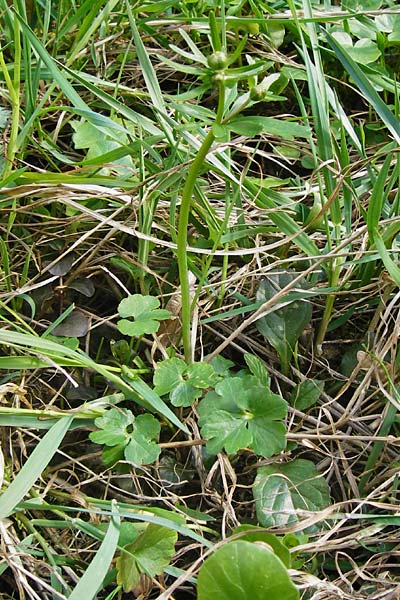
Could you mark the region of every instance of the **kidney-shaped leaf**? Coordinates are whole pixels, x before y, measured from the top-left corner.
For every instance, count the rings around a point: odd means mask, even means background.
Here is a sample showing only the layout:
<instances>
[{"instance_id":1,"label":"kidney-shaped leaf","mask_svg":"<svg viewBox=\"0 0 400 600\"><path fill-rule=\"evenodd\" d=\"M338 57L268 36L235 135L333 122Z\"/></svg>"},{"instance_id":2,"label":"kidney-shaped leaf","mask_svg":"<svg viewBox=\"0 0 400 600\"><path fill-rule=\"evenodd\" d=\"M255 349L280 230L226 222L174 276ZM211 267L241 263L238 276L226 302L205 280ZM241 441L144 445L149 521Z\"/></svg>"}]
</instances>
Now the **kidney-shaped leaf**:
<instances>
[{"instance_id":1,"label":"kidney-shaped leaf","mask_svg":"<svg viewBox=\"0 0 400 600\"><path fill-rule=\"evenodd\" d=\"M315 466L311 461L303 459L296 459L286 464L277 464L259 468L257 474L253 490L258 520L265 527L277 526L282 527L300 520L302 511L318 511L330 505L330 496L328 484L323 476L319 474Z\"/></svg>"},{"instance_id":2,"label":"kidney-shaped leaf","mask_svg":"<svg viewBox=\"0 0 400 600\"><path fill-rule=\"evenodd\" d=\"M228 543L221 547L204 562L199 572L197 585L198 589L198 600L208 600L212 599L225 600L298 600L299 592L291 580L285 567L279 558L262 542L235 541Z\"/></svg>"}]
</instances>

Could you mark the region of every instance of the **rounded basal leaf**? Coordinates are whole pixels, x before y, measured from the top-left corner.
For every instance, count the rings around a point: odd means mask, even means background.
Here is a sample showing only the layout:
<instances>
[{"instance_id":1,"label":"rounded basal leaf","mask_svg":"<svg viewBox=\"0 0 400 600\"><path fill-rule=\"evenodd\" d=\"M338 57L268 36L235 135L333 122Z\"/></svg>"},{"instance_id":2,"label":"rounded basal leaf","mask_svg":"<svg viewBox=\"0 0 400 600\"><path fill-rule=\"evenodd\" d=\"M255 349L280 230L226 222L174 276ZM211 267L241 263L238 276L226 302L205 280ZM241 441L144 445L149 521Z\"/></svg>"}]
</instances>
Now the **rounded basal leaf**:
<instances>
[{"instance_id":1,"label":"rounded basal leaf","mask_svg":"<svg viewBox=\"0 0 400 600\"><path fill-rule=\"evenodd\" d=\"M288 569L291 565L291 558L288 546L283 543L282 539L275 535L261 530L256 526L248 524L244 524L235 528L232 532L232 536L241 533L240 541L257 542L263 542L269 546Z\"/></svg>"},{"instance_id":2,"label":"rounded basal leaf","mask_svg":"<svg viewBox=\"0 0 400 600\"><path fill-rule=\"evenodd\" d=\"M259 468L256 477L253 490L258 520L265 527L277 526L282 527L296 522L304 517L304 511L309 512L322 510L330 505L330 496L328 484L322 475L318 473L317 469L311 461L303 459L297 459L285 464L277 464Z\"/></svg>"},{"instance_id":3,"label":"rounded basal leaf","mask_svg":"<svg viewBox=\"0 0 400 600\"><path fill-rule=\"evenodd\" d=\"M96 419L95 423L99 430L91 433L89 437L93 442L105 445L115 449L111 450L103 451L104 459L107 465L123 458L135 465L148 464L153 462L157 459L160 452L160 448L154 440L158 437L160 430L160 424L152 415L148 414L140 415L135 418L131 411L113 408L105 413L103 416Z\"/></svg>"},{"instance_id":4,"label":"rounded basal leaf","mask_svg":"<svg viewBox=\"0 0 400 600\"><path fill-rule=\"evenodd\" d=\"M125 546L116 564L117 570L117 581L127 593L133 591L139 583L140 574L145 574L150 577L154 577L161 574L174 555L177 536L176 532L161 526L153 524L149 524L141 535L131 544Z\"/></svg>"},{"instance_id":5,"label":"rounded basal leaf","mask_svg":"<svg viewBox=\"0 0 400 600\"><path fill-rule=\"evenodd\" d=\"M188 365L186 369L186 374L188 382L193 386L197 388L202 389L208 388L214 386L218 381L218 375L217 377L212 365L204 362L195 362Z\"/></svg>"},{"instance_id":6,"label":"rounded basal leaf","mask_svg":"<svg viewBox=\"0 0 400 600\"><path fill-rule=\"evenodd\" d=\"M140 294L135 294L129 296L121 301L118 306L118 311L119 315L123 318L130 317L139 317L145 313L154 310L158 309L160 305L160 301L156 297L150 296L143 296Z\"/></svg>"},{"instance_id":7,"label":"rounded basal leaf","mask_svg":"<svg viewBox=\"0 0 400 600\"><path fill-rule=\"evenodd\" d=\"M311 319L312 313L312 307L310 302L304 299L299 298L277 309L256 321L256 326L258 330L275 349L280 357L283 371L288 372L290 362L294 352L297 341L302 332ZM265 302L271 300L281 290L291 283L298 275L298 273L289 271L280 273L268 275L268 277L261 281L256 296L257 302ZM302 288L306 288L306 282L298 282L296 288L297 291Z\"/></svg>"},{"instance_id":8,"label":"rounded basal leaf","mask_svg":"<svg viewBox=\"0 0 400 600\"><path fill-rule=\"evenodd\" d=\"M316 404L324 388L324 382L319 380L307 379L295 386L292 391L290 401L291 405L297 409L303 411Z\"/></svg>"},{"instance_id":9,"label":"rounded basal leaf","mask_svg":"<svg viewBox=\"0 0 400 600\"><path fill-rule=\"evenodd\" d=\"M262 542L235 541L229 542L220 548L205 561L200 569L197 582L198 600L296 600L300 597L298 591L291 580L285 567L279 558Z\"/></svg>"},{"instance_id":10,"label":"rounded basal leaf","mask_svg":"<svg viewBox=\"0 0 400 600\"><path fill-rule=\"evenodd\" d=\"M136 435L132 436L124 451L125 460L134 465L150 464L157 459L161 451L160 447L154 442L138 433Z\"/></svg>"}]
</instances>

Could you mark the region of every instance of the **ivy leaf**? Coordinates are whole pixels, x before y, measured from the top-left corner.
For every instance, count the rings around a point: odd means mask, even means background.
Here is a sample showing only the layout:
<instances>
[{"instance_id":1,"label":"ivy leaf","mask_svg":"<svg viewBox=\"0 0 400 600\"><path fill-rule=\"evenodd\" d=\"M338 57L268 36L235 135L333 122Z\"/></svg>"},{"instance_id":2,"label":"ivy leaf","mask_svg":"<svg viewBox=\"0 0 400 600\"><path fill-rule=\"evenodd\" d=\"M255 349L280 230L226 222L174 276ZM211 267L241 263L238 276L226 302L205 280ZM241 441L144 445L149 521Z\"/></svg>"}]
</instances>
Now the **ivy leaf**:
<instances>
[{"instance_id":1,"label":"ivy leaf","mask_svg":"<svg viewBox=\"0 0 400 600\"><path fill-rule=\"evenodd\" d=\"M261 318L256 322L257 329L276 350L280 358L283 372L287 374L297 341L302 332L311 319L312 313L312 307L310 302L302 299L297 299L284 306L283 306ZM298 274L293 272L286 272L269 275L261 282L257 291L256 298L257 302L263 303L273 298L282 289L292 282ZM296 288L305 289L306 285L298 283Z\"/></svg>"},{"instance_id":2,"label":"ivy leaf","mask_svg":"<svg viewBox=\"0 0 400 600\"><path fill-rule=\"evenodd\" d=\"M302 516L296 511L318 511L330 505L330 496L328 484L323 476L319 474L315 466L311 461L303 459L296 459L288 463L266 466L258 469L253 490L258 520L263 527L269 527L273 526L282 527L298 522Z\"/></svg>"},{"instance_id":3,"label":"ivy leaf","mask_svg":"<svg viewBox=\"0 0 400 600\"><path fill-rule=\"evenodd\" d=\"M286 445L285 428L281 420L287 415L287 404L281 397L271 392L268 387L260 385L257 378L250 376L245 377L231 377L220 382L216 385L215 390L208 393L198 406L199 420L202 435L207 441L207 451L216 454L224 448L230 455L241 449L249 447L262 456L268 457L283 450Z\"/></svg>"},{"instance_id":4,"label":"ivy leaf","mask_svg":"<svg viewBox=\"0 0 400 600\"><path fill-rule=\"evenodd\" d=\"M133 543L126 546L117 560L117 583L123 587L124 592L128 593L133 591L139 583L140 575L143 573L152 578L163 573L164 568L168 566L175 553L175 545L177 541L177 533L171 530L161 526L153 524L149 524L144 531Z\"/></svg>"},{"instance_id":5,"label":"ivy leaf","mask_svg":"<svg viewBox=\"0 0 400 600\"><path fill-rule=\"evenodd\" d=\"M122 319L117 322L118 329L125 335L134 336L140 336L147 334L155 333L158 329L160 324L159 321L167 319L171 316L170 312L164 309L159 309L160 303L157 297L149 296L144 296L140 294L134 294L122 300L118 307L118 312ZM127 317L133 317L134 321L127 319Z\"/></svg>"},{"instance_id":6,"label":"ivy leaf","mask_svg":"<svg viewBox=\"0 0 400 600\"><path fill-rule=\"evenodd\" d=\"M160 431L160 424L151 414L140 415L136 417L129 410L113 408L100 417L95 420L95 424L100 430L90 433L89 438L95 443L103 444L110 448L103 453L103 458L106 464L112 464L117 460L122 459L122 453L126 460L134 465L149 464L156 460L160 452L159 446L155 443L154 439L157 438Z\"/></svg>"}]
</instances>

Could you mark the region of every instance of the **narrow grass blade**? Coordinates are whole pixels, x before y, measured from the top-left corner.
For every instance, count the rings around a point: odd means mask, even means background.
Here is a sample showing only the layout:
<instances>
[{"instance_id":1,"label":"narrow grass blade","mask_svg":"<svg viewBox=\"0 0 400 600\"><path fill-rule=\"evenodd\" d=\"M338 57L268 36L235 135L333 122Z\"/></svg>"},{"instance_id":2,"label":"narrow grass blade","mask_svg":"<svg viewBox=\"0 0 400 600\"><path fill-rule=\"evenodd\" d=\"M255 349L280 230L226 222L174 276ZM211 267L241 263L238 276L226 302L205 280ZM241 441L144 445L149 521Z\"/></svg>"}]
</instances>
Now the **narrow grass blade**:
<instances>
[{"instance_id":1,"label":"narrow grass blade","mask_svg":"<svg viewBox=\"0 0 400 600\"><path fill-rule=\"evenodd\" d=\"M150 408L163 416L187 434L188 430L158 395L138 377L133 378L129 377L129 382L125 381L118 375L104 366L91 359L88 355L81 351L74 351L58 343L38 336L11 331L4 329L0 329L0 342L21 349L32 348L35 352L39 352L47 356L58 365L61 365L66 358L76 361L78 367L91 369L102 375L105 379L111 381L119 390L123 392L127 399L131 399L148 409Z\"/></svg>"},{"instance_id":2,"label":"narrow grass blade","mask_svg":"<svg viewBox=\"0 0 400 600\"><path fill-rule=\"evenodd\" d=\"M7 489L0 497L0 519L3 519L10 515L18 503L22 500L46 467L55 453L69 428L73 418L72 416L61 419L49 430L36 447L19 473Z\"/></svg>"},{"instance_id":3,"label":"narrow grass blade","mask_svg":"<svg viewBox=\"0 0 400 600\"><path fill-rule=\"evenodd\" d=\"M382 210L387 199L389 189L385 191L385 187L388 174L392 159L392 154L389 152L381 168L374 184L373 190L368 204L367 221L368 232L371 244L374 242L374 237L375 231L378 227L380 219L382 215Z\"/></svg>"},{"instance_id":4,"label":"narrow grass blade","mask_svg":"<svg viewBox=\"0 0 400 600\"><path fill-rule=\"evenodd\" d=\"M365 74L344 49L329 33L325 31L327 41L347 72L354 81L360 91L369 102L392 134L397 143L400 143L400 121L391 111L373 87Z\"/></svg>"},{"instance_id":5,"label":"narrow grass blade","mask_svg":"<svg viewBox=\"0 0 400 600\"><path fill-rule=\"evenodd\" d=\"M389 252L380 234L376 228L374 235L374 239L375 245L386 268L389 274L397 286L400 287L400 269L391 257Z\"/></svg>"},{"instance_id":6,"label":"narrow grass blade","mask_svg":"<svg viewBox=\"0 0 400 600\"><path fill-rule=\"evenodd\" d=\"M163 97L157 78L155 71L147 53L146 49L143 43L131 10L130 2L126 2L127 12L136 48L137 55L139 60L142 71L151 100L154 106L157 110L157 116L168 140L173 147L175 144L173 134L169 126L163 116L166 112L166 109Z\"/></svg>"},{"instance_id":7,"label":"narrow grass blade","mask_svg":"<svg viewBox=\"0 0 400 600\"><path fill-rule=\"evenodd\" d=\"M100 587L108 571L118 543L120 518L116 511L116 503L112 502L112 507L113 513L104 539L94 558L74 589L70 595L68 600L91 600L95 598Z\"/></svg>"},{"instance_id":8,"label":"narrow grass blade","mask_svg":"<svg viewBox=\"0 0 400 600\"><path fill-rule=\"evenodd\" d=\"M13 12L20 23L21 29L35 51L49 70L54 80L60 88L73 104L77 107L87 109L89 108L72 86L65 78L54 62L54 61L50 55L24 20L17 12Z\"/></svg>"}]
</instances>

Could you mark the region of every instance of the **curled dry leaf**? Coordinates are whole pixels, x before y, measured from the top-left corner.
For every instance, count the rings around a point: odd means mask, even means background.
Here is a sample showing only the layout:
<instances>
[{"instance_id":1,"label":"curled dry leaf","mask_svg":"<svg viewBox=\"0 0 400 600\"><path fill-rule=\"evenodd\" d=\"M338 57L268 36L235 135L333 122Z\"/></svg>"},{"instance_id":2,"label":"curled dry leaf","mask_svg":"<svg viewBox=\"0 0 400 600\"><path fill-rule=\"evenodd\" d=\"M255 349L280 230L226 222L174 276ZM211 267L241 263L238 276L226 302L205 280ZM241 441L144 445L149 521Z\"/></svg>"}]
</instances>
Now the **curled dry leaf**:
<instances>
[{"instance_id":1,"label":"curled dry leaf","mask_svg":"<svg viewBox=\"0 0 400 600\"><path fill-rule=\"evenodd\" d=\"M171 313L171 317L168 319L162 322L157 334L158 344L156 341L153 347L153 353L160 345L164 348L175 345L179 340L181 333L181 321L180 317L181 307L181 288L180 285L170 298L165 308ZM189 272L190 297L193 299L195 292L196 276L191 272Z\"/></svg>"}]
</instances>

